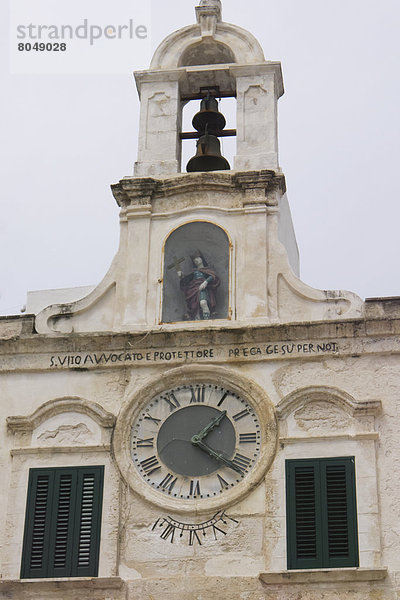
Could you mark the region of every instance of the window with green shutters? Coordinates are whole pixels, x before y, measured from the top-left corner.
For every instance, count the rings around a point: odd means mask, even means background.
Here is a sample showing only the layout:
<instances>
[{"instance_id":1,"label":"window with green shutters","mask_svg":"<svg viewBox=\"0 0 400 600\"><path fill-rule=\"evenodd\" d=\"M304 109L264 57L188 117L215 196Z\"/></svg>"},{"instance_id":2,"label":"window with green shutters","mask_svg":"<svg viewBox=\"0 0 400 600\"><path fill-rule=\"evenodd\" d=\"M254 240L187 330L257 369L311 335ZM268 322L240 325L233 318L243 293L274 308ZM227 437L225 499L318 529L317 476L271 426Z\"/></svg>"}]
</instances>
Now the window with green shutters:
<instances>
[{"instance_id":1,"label":"window with green shutters","mask_svg":"<svg viewBox=\"0 0 400 600\"><path fill-rule=\"evenodd\" d=\"M354 457L286 460L287 534L287 547L288 569L326 568L358 566L358 547Z\"/></svg>"},{"instance_id":2,"label":"window with green shutters","mask_svg":"<svg viewBox=\"0 0 400 600\"><path fill-rule=\"evenodd\" d=\"M104 471L104 466L30 469L29 478L21 570L21 578L78 577L97 576L99 551Z\"/></svg>"}]
</instances>

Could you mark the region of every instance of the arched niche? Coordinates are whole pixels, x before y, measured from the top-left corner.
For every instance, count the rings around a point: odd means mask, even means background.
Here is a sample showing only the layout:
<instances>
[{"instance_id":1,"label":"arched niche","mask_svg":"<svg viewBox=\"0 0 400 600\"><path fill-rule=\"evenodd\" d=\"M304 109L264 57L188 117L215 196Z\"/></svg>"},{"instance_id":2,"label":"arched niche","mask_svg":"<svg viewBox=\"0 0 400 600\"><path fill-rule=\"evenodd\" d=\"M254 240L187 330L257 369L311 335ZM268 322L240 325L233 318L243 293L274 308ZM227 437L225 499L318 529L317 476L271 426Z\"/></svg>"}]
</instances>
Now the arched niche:
<instances>
[{"instance_id":1,"label":"arched niche","mask_svg":"<svg viewBox=\"0 0 400 600\"><path fill-rule=\"evenodd\" d=\"M223 43L211 39L209 40L202 40L201 42L188 47L183 53L180 59L179 66L187 66L204 65L219 64L236 63L235 58L231 49Z\"/></svg>"},{"instance_id":2,"label":"arched niche","mask_svg":"<svg viewBox=\"0 0 400 600\"><path fill-rule=\"evenodd\" d=\"M228 236L223 229L212 223L204 221L193 221L185 224L174 230L168 237L165 243L164 254L163 290L162 307L162 322L180 322L178 321L225 319L229 317L229 275L230 245ZM206 278L208 282L203 294L198 289L200 285ZM203 267L195 259L199 254L203 261ZM204 301L206 300L210 313L208 318Z\"/></svg>"},{"instance_id":3,"label":"arched niche","mask_svg":"<svg viewBox=\"0 0 400 600\"><path fill-rule=\"evenodd\" d=\"M223 45L231 51L235 58L234 62L241 64L257 64L265 62L263 51L259 43L251 33L235 25L223 22L218 22L216 28L216 32L211 36L215 43L219 43ZM199 39L201 39L201 30L198 24L185 27L173 33L163 40L158 47L155 52L152 59L150 69L155 70L174 69L179 66L185 53L199 43Z\"/></svg>"}]
</instances>

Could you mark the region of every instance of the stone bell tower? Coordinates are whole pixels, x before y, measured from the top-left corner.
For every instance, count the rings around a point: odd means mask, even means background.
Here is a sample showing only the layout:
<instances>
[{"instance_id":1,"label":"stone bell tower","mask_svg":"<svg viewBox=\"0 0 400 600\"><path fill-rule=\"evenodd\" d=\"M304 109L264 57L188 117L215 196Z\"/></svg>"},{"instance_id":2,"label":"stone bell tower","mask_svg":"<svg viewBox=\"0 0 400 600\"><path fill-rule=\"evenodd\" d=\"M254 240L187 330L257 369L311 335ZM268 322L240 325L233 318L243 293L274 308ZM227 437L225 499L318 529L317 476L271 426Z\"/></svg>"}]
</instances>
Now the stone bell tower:
<instances>
[{"instance_id":1,"label":"stone bell tower","mask_svg":"<svg viewBox=\"0 0 400 600\"><path fill-rule=\"evenodd\" d=\"M120 209L121 228L120 247L109 272L99 286L86 298L67 305L54 305L39 313L36 322L39 333L98 331L135 331L162 328L175 329L187 326L187 319L195 321L185 309L176 272L185 272L191 267L190 254L201 249L206 259L221 271L216 303L220 307L206 325L213 327L272 323L358 316L361 310L360 299L348 292L314 290L300 281L298 252L286 192L285 178L278 164L277 103L284 90L280 62L266 61L258 41L249 33L238 26L222 22L220 1L203 0L196 8L197 23L172 33L158 46L148 70L135 73L140 102L139 146L134 176L127 176L111 187ZM186 173L181 165L182 138L196 137L197 132L182 132L182 110L186 103L202 99L211 90L216 97L236 98L236 130L228 133L236 135L236 153L232 170ZM168 269L176 257L182 269ZM201 248L207 239L208 250Z\"/></svg>"},{"instance_id":2,"label":"stone bell tower","mask_svg":"<svg viewBox=\"0 0 400 600\"><path fill-rule=\"evenodd\" d=\"M2 382L0 464L3 485L0 489L0 590L9 598L117 600L199 600L203 598L265 600L338 600L393 599L399 593L397 480L400 476L398 411L400 309L397 299L377 299L364 302L351 292L314 290L300 280L298 254L286 192L285 178L278 161L277 106L284 89L280 63L267 60L252 34L222 20L220 0L202 0L196 8L196 22L171 34L158 46L148 70L134 73L140 98L139 148L134 172L110 187L120 210L120 246L108 272L98 286L82 299L53 304L43 299L41 311L0 320L0 374ZM236 103L236 129L226 129L217 99L232 98ZM221 155L219 139L226 135L236 136L236 152L231 164ZM182 110L189 101L197 107L192 131L182 131ZM182 140L193 140L193 156L186 169L181 160Z\"/></svg>"}]
</instances>

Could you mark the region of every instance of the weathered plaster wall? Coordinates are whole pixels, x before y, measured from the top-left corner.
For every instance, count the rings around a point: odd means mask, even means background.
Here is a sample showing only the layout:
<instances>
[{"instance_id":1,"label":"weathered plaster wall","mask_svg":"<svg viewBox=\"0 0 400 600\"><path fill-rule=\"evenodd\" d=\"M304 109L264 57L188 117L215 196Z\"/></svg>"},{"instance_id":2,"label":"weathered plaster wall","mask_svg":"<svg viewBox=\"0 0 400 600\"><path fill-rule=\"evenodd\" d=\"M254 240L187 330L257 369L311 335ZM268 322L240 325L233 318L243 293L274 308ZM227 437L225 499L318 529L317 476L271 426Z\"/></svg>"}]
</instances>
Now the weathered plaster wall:
<instances>
[{"instance_id":1,"label":"weathered plaster wall","mask_svg":"<svg viewBox=\"0 0 400 600\"><path fill-rule=\"evenodd\" d=\"M366 599L392 600L400 596L398 543L400 451L398 445L400 383L399 342L396 321L383 319L337 325L321 324L219 331L192 331L144 336L74 336L60 338L26 335L3 342L0 380L2 437L0 460L2 474L0 528L3 589L9 598L73 598L76 591L52 588L49 581L32 585L12 583L19 575L28 467L91 464L106 464L106 479L99 577L106 578L113 591L92 588L87 598L146 597L156 599L182 598L201 600L208 585L216 598L307 600ZM110 421L104 416L97 421L89 410L49 411L29 428L19 423L6 430L6 417L35 415L42 405L52 406L67 398L103 408L107 415L117 417L122 407L129 403L134 391L166 374L179 360L129 364L111 363L81 367L54 361L80 355L121 347L126 349L183 348L215 348L217 361L201 360L205 369L222 363L238 375L261 386L275 406L280 424L280 440L274 462L261 485L226 512L234 521L228 521L217 541L208 536L191 547L186 539L162 540L155 522L169 514L142 499L123 482L113 457ZM289 458L336 456L356 456L360 567L371 570L388 566L389 576L384 580L371 582L262 583L258 574L286 570L284 459ZM31 369L18 367L35 347L36 351ZM233 351L227 360L218 360L218 348L225 345ZM280 340L296 346L292 355L282 354ZM250 348L268 349L269 355L250 354ZM326 349L329 343L333 350L319 354L314 351L318 344ZM9 337L11 323L4 323L3 336ZM196 358L188 358L185 363L197 365Z\"/></svg>"}]
</instances>

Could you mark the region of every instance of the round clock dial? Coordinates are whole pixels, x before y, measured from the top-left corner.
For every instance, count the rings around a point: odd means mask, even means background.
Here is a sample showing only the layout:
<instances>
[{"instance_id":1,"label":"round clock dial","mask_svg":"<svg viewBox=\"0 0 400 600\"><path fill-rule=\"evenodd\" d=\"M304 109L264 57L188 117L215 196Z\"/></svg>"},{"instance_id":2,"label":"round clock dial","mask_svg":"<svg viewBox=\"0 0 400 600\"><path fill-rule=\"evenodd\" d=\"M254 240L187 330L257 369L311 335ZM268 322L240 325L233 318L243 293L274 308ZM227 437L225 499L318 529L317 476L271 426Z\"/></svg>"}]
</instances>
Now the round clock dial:
<instances>
[{"instance_id":1,"label":"round clock dial","mask_svg":"<svg viewBox=\"0 0 400 600\"><path fill-rule=\"evenodd\" d=\"M255 409L247 400L228 388L204 381L175 387L158 394L142 407L131 428L131 457L139 475L152 488L170 497L188 501L218 497L225 494L244 480L257 464L261 449L261 425Z\"/></svg>"}]
</instances>

